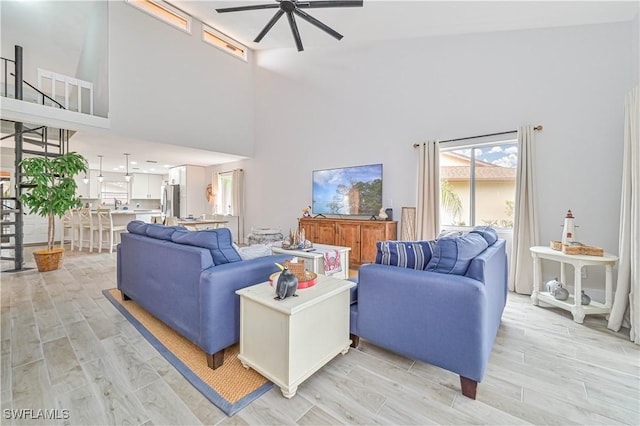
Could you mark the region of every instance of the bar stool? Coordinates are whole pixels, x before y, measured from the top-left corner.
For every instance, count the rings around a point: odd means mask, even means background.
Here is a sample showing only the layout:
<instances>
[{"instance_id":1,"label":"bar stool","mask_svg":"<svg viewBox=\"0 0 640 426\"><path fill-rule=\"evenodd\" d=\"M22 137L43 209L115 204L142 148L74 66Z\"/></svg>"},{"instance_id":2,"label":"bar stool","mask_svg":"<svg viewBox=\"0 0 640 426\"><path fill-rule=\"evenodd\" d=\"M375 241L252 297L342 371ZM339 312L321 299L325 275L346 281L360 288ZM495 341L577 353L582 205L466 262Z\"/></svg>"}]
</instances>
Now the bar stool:
<instances>
[{"instance_id":1,"label":"bar stool","mask_svg":"<svg viewBox=\"0 0 640 426\"><path fill-rule=\"evenodd\" d=\"M89 232L89 252L93 252L94 238L94 234L98 229L97 225L94 222L93 212L88 208L83 208L78 211L79 219L79 251L83 251L83 244L86 240L85 239L85 232Z\"/></svg>"},{"instance_id":2,"label":"bar stool","mask_svg":"<svg viewBox=\"0 0 640 426\"><path fill-rule=\"evenodd\" d=\"M114 234L119 234L127 230L125 225L114 225L113 222L112 212L108 209L97 209L97 220L99 237L98 248L99 253L102 253L103 243L103 238L106 232L109 234L108 240L109 244L109 253L112 253L113 248L116 244Z\"/></svg>"},{"instance_id":3,"label":"bar stool","mask_svg":"<svg viewBox=\"0 0 640 426\"><path fill-rule=\"evenodd\" d=\"M69 209L63 216L61 221L62 227L62 231L60 241L60 247L64 249L65 241L69 240L70 244L70 250L73 252L76 235L76 231L77 227L75 226L74 219L75 214L74 210ZM69 235L67 239L67 231Z\"/></svg>"}]
</instances>

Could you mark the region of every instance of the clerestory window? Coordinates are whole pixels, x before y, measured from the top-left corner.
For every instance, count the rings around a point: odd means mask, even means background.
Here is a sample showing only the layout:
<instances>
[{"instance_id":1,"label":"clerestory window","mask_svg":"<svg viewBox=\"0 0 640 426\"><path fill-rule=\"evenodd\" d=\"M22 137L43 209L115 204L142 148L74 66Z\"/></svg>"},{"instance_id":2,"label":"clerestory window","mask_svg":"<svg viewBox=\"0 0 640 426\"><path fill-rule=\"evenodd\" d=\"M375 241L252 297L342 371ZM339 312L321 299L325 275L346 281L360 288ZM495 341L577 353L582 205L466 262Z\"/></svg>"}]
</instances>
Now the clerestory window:
<instances>
[{"instance_id":1,"label":"clerestory window","mask_svg":"<svg viewBox=\"0 0 640 426\"><path fill-rule=\"evenodd\" d=\"M191 16L165 1L161 0L125 0L131 5L171 25L188 33L191 33Z\"/></svg>"},{"instance_id":2,"label":"clerestory window","mask_svg":"<svg viewBox=\"0 0 640 426\"><path fill-rule=\"evenodd\" d=\"M208 43L224 51L245 61L247 61L247 48L241 44L213 28L203 24L202 36L204 42Z\"/></svg>"}]
</instances>

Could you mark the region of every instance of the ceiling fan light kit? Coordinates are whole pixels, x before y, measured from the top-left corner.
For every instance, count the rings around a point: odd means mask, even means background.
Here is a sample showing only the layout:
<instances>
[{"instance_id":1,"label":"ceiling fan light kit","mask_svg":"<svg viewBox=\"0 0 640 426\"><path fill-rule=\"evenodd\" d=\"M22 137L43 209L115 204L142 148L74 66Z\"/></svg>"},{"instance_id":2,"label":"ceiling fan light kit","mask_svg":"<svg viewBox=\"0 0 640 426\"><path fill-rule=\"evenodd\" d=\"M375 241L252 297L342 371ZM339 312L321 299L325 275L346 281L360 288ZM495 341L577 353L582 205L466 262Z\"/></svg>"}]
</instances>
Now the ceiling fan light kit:
<instances>
[{"instance_id":1,"label":"ceiling fan light kit","mask_svg":"<svg viewBox=\"0 0 640 426\"><path fill-rule=\"evenodd\" d=\"M356 1L346 0L325 1L275 0L275 3L264 4L260 5L233 7L216 9L217 13L221 13L267 9L279 9L253 41L259 43L283 15L286 14L298 52L304 50L297 24L295 19L295 15L325 32L338 40L343 39L342 35L325 24L303 11L302 9L315 8L358 7L363 7L363 0Z\"/></svg>"}]
</instances>

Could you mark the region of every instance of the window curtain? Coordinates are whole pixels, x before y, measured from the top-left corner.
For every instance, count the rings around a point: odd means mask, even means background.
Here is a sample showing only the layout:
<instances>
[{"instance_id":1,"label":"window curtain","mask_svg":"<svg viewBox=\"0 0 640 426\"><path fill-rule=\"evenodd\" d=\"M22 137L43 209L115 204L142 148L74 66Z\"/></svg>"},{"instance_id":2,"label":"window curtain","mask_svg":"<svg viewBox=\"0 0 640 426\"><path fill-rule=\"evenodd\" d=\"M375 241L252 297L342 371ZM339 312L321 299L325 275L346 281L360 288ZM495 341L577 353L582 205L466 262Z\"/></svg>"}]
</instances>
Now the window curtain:
<instances>
[{"instance_id":1,"label":"window curtain","mask_svg":"<svg viewBox=\"0 0 640 426\"><path fill-rule=\"evenodd\" d=\"M418 189L418 200L416 214L416 240L430 240L434 239L439 235L440 229L440 189L439 166L439 142L434 140L419 145Z\"/></svg>"},{"instance_id":2,"label":"window curtain","mask_svg":"<svg viewBox=\"0 0 640 426\"><path fill-rule=\"evenodd\" d=\"M232 173L232 210L231 212L232 216L238 216L238 241L244 242L244 191L244 173L243 169L234 169Z\"/></svg>"},{"instance_id":3,"label":"window curtain","mask_svg":"<svg viewBox=\"0 0 640 426\"><path fill-rule=\"evenodd\" d=\"M533 263L529 248L538 244L539 239L538 218L533 164L534 160L533 150L534 136L534 128L530 125L518 127L518 159L516 175L516 192L512 250L509 262L509 290L524 294L531 294L533 287Z\"/></svg>"},{"instance_id":4,"label":"window curtain","mask_svg":"<svg viewBox=\"0 0 640 426\"><path fill-rule=\"evenodd\" d=\"M640 98L639 87L637 86L626 96L625 103L623 173L619 237L619 257L617 283L613 305L608 324L609 329L618 331L627 320L630 327L630 338L635 344L640 344L640 290L639 286L640 272L639 260L640 256L640 250L638 238L640 234L640 144L639 137Z\"/></svg>"}]
</instances>

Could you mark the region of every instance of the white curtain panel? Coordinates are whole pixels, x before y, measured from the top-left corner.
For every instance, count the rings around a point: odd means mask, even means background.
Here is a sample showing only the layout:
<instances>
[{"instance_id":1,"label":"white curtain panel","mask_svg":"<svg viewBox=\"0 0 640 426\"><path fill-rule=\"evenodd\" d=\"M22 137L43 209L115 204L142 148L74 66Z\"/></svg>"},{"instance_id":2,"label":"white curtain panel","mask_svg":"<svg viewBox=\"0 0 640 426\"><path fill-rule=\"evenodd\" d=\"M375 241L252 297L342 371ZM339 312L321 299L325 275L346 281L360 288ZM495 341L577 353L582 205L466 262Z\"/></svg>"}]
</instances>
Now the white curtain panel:
<instances>
[{"instance_id":1,"label":"white curtain panel","mask_svg":"<svg viewBox=\"0 0 640 426\"><path fill-rule=\"evenodd\" d=\"M640 138L639 134L640 100L639 86L637 86L626 96L625 104L624 150L623 161L623 172L619 240L619 256L617 284L613 305L607 328L618 331L624 323L630 325L630 338L635 344L640 344L640 268L639 264L640 254L639 240L640 230Z\"/></svg>"},{"instance_id":2,"label":"white curtain panel","mask_svg":"<svg viewBox=\"0 0 640 426\"><path fill-rule=\"evenodd\" d=\"M244 173L243 169L234 169L232 173L232 216L238 216L238 235L237 237L238 241L244 242L244 210L245 206L244 197Z\"/></svg>"},{"instance_id":3,"label":"white curtain panel","mask_svg":"<svg viewBox=\"0 0 640 426\"><path fill-rule=\"evenodd\" d=\"M509 262L509 290L524 294L531 294L533 287L533 263L529 248L538 245L539 237L538 217L534 173L534 130L532 125L526 125L518 128L518 160L516 176L516 192L512 250Z\"/></svg>"},{"instance_id":4,"label":"white curtain panel","mask_svg":"<svg viewBox=\"0 0 640 426\"><path fill-rule=\"evenodd\" d=\"M416 236L417 240L431 240L436 238L440 231L440 189L439 166L439 142L434 140L419 145L418 188L418 200L416 214Z\"/></svg>"}]
</instances>

